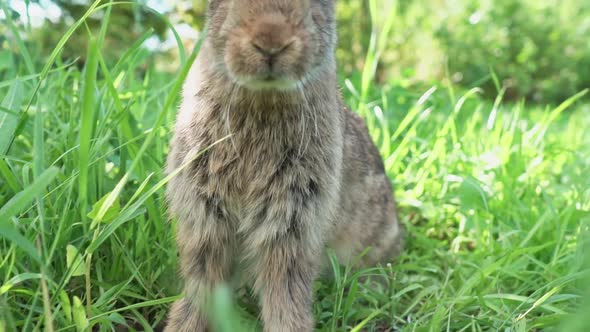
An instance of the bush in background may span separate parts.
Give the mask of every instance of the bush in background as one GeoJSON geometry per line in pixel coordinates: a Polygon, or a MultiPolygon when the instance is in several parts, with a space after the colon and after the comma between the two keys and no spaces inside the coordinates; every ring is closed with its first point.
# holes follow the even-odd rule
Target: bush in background
{"type": "Polygon", "coordinates": [[[434,37],[440,42],[441,50],[447,56],[449,70],[458,83],[469,86],[477,84],[482,86],[488,94],[495,95],[497,91],[492,80],[479,83],[492,70],[502,82],[510,97],[524,97],[538,101],[559,102],[590,86],[590,1],[558,1],[502,0],[484,1],[466,0],[456,13],[449,11],[450,15],[442,21],[434,37]]]}
{"type": "MultiPolygon", "coordinates": [[[[590,2],[573,0],[558,1],[512,0],[461,0],[453,1],[431,0],[403,0],[395,2],[378,1],[381,15],[386,16],[388,10],[397,10],[397,17],[387,49],[382,56],[378,78],[382,83],[404,81],[409,84],[420,83],[449,82],[466,88],[481,87],[489,98],[495,98],[500,87],[506,88],[506,97],[513,100],[522,98],[541,103],[557,103],[590,86],[590,2]],[[494,74],[499,82],[493,81],[494,74]]],[[[359,70],[371,37],[371,28],[365,25],[370,18],[366,1],[339,1],[341,45],[338,56],[348,74],[359,70]]]]}

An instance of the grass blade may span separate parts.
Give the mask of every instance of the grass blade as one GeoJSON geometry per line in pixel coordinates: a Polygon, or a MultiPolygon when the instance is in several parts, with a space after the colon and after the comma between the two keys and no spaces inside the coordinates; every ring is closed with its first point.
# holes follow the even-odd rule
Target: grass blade
{"type": "Polygon", "coordinates": [[[13,138],[19,122],[19,111],[23,96],[23,89],[22,82],[16,78],[13,82],[7,94],[1,103],[2,109],[0,109],[0,131],[3,135],[0,135],[0,157],[6,154],[13,138]]]}
{"type": "Polygon", "coordinates": [[[88,51],[87,65],[85,70],[84,83],[84,88],[82,98],[82,103],[81,118],[79,140],[79,167],[80,171],[79,178],[79,200],[81,207],[80,212],[83,220],[86,219],[88,200],[88,185],[89,165],[91,142],[93,135],[96,118],[95,112],[96,108],[95,101],[96,78],[98,67],[98,53],[97,42],[95,38],[90,37],[88,51]]]}
{"type": "Polygon", "coordinates": [[[34,245],[15,228],[10,224],[1,221],[0,226],[0,237],[3,237],[24,251],[32,258],[39,263],[42,262],[37,250],[34,245]]]}
{"type": "Polygon", "coordinates": [[[0,224],[4,224],[8,223],[8,220],[16,215],[26,209],[33,200],[44,191],[49,184],[58,174],[58,169],[55,167],[51,167],[43,172],[33,183],[10,199],[0,210],[0,224]]]}

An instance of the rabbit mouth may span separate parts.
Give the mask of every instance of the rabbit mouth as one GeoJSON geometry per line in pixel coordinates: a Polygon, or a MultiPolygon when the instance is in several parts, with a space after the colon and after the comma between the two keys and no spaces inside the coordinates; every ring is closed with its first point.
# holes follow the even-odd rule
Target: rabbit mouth
{"type": "Polygon", "coordinates": [[[251,90],[277,90],[284,91],[293,90],[297,88],[299,81],[285,76],[269,73],[264,75],[259,75],[248,77],[236,77],[236,83],[241,86],[251,90]]]}
{"type": "Polygon", "coordinates": [[[296,89],[297,85],[297,81],[282,77],[270,76],[265,76],[267,77],[253,78],[245,80],[239,80],[238,83],[246,88],[254,90],[279,90],[283,91],[288,90],[292,90],[296,89]]]}

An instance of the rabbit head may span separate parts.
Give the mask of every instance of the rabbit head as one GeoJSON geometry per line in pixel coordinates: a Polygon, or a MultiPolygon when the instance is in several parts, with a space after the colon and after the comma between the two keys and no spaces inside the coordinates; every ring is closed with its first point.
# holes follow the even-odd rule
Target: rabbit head
{"type": "Polygon", "coordinates": [[[208,17],[209,39],[213,49],[216,64],[236,84],[253,90],[268,89],[290,90],[314,78],[318,79],[322,70],[334,68],[334,51],[336,39],[334,12],[334,0],[211,0],[209,4],[208,17]]]}

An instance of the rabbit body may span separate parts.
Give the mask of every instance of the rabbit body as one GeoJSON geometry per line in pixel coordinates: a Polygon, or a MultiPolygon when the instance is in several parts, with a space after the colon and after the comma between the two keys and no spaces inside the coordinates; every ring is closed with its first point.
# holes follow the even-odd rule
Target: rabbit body
{"type": "Polygon", "coordinates": [[[167,164],[168,172],[187,166],[168,183],[167,194],[171,214],[177,218],[177,241],[181,262],[181,271],[185,284],[185,297],[173,304],[166,331],[204,331],[209,330],[205,310],[211,290],[217,285],[228,282],[238,273],[251,284],[260,297],[262,317],[265,331],[312,331],[314,326],[312,309],[313,283],[326,262],[326,248],[332,248],[342,263],[349,263],[367,247],[372,248],[360,263],[364,267],[392,259],[402,248],[403,238],[390,185],[380,156],[361,118],[345,108],[338,88],[333,51],[335,43],[334,2],[325,0],[214,0],[209,3],[209,34],[186,80],[167,164]]]}

